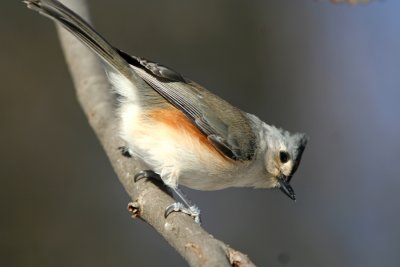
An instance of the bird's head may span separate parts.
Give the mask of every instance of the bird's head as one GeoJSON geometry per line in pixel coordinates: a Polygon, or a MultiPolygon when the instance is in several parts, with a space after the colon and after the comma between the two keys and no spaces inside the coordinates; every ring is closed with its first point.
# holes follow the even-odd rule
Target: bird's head
{"type": "Polygon", "coordinates": [[[278,188],[289,197],[295,201],[295,194],[290,184],[290,181],[293,175],[296,171],[300,163],[303,152],[309,139],[305,134],[299,133],[295,133],[293,134],[281,129],[276,128],[273,126],[267,126],[266,137],[265,135],[266,140],[265,169],[270,180],[268,181],[269,187],[274,187],[278,188]]]}

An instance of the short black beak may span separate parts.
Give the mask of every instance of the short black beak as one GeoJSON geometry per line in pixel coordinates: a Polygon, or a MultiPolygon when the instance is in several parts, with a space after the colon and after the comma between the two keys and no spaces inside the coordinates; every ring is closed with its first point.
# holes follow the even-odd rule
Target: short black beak
{"type": "Polygon", "coordinates": [[[283,179],[279,179],[278,182],[279,180],[280,189],[284,194],[290,198],[295,201],[296,199],[295,194],[293,189],[288,182],[283,179]]]}

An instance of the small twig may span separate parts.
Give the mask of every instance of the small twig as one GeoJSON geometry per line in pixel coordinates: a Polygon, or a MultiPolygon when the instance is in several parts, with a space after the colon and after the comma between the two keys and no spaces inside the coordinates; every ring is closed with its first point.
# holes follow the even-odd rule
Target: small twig
{"type": "MultiPolygon", "coordinates": [[[[174,201],[168,194],[152,183],[143,179],[134,184],[133,175],[142,169],[139,160],[122,157],[118,148],[123,144],[118,135],[115,113],[114,101],[110,93],[110,86],[100,63],[97,57],[66,31],[58,27],[59,35],[67,63],[74,82],[78,98],[91,126],[94,130],[105,150],[111,162],[113,167],[125,189],[134,202],[130,207],[133,215],[138,216],[153,227],[157,231],[176,249],[191,266],[254,266],[247,256],[231,248],[227,245],[211,236],[188,216],[180,213],[173,213],[165,220],[164,215],[164,209],[174,201]]],[[[88,20],[88,12],[86,2],[82,0],[65,0],[64,3],[88,20]]],[[[137,86],[147,86],[142,80],[136,77],[137,86]]]]}

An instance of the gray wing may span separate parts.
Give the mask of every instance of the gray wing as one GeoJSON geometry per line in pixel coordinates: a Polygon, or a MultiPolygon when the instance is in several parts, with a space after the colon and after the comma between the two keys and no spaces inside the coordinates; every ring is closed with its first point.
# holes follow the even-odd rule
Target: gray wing
{"type": "Polygon", "coordinates": [[[248,160],[252,159],[255,153],[255,143],[256,137],[252,130],[250,123],[243,112],[236,108],[217,96],[211,93],[199,85],[185,78],[174,70],[153,62],[129,55],[117,49],[119,53],[151,87],[170,103],[184,113],[220,152],[226,156],[234,160],[248,160]]]}
{"type": "Polygon", "coordinates": [[[24,0],[28,7],[56,21],[62,25],[101,57],[106,63],[110,65],[122,74],[129,78],[131,73],[131,67],[159,94],[174,106],[182,111],[198,128],[210,141],[214,146],[226,156],[235,160],[246,160],[251,159],[254,155],[254,147],[255,138],[248,121],[243,113],[225,101],[212,94],[198,85],[186,79],[176,72],[166,67],[159,64],[135,57],[130,56],[123,52],[113,47],[88,24],[80,17],[72,11],[57,1],[43,0],[24,0]]]}

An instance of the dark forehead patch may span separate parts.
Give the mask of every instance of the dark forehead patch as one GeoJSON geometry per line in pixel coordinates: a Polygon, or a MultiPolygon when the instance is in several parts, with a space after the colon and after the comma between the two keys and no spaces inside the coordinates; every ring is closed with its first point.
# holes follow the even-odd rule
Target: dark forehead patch
{"type": "Polygon", "coordinates": [[[308,137],[304,135],[299,141],[299,144],[295,152],[295,156],[294,163],[290,176],[292,176],[296,171],[300,163],[302,156],[303,153],[305,149],[306,145],[308,141],[308,137]]]}

